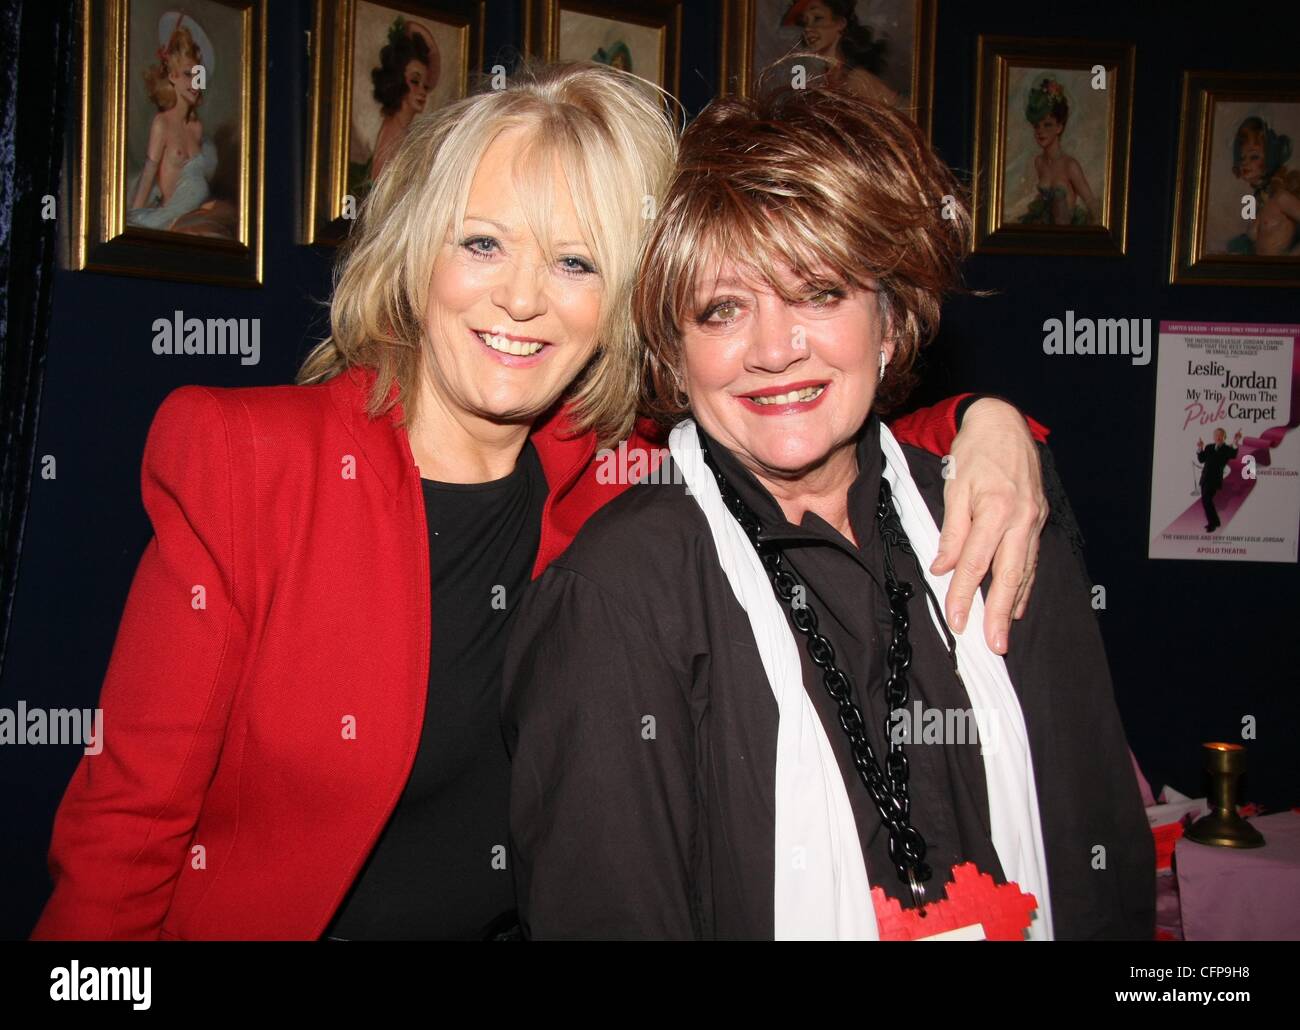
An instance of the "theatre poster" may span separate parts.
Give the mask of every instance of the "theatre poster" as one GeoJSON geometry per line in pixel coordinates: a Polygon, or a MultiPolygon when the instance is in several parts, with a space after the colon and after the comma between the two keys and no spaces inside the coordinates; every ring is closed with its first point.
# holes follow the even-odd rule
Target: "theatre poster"
{"type": "Polygon", "coordinates": [[[1149,558],[1157,559],[1296,562],[1300,504],[1300,325],[1161,321],[1158,343],[1157,396],[1154,432],[1149,558]]]}

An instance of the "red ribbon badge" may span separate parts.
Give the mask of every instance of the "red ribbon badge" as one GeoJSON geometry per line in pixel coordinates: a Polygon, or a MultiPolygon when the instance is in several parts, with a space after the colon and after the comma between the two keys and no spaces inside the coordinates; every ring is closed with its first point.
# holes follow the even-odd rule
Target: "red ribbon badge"
{"type": "Polygon", "coordinates": [[[981,873],[972,861],[953,867],[953,881],[946,886],[946,899],[928,902],[921,917],[914,908],[903,909],[897,900],[886,896],[881,887],[873,887],[871,893],[881,940],[916,940],[980,925],[983,930],[982,938],[988,940],[1022,941],[1037,906],[1036,897],[1021,891],[1015,881],[997,885],[989,874],[981,873]]]}

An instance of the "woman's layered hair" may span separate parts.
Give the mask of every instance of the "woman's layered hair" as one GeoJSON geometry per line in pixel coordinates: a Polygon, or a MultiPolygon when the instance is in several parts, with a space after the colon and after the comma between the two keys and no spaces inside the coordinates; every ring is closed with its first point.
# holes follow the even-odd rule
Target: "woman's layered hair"
{"type": "Polygon", "coordinates": [[[702,316],[696,291],[707,290],[728,258],[791,303],[828,289],[876,289],[886,332],[895,338],[896,350],[877,393],[874,410],[887,411],[905,398],[915,380],[911,370],[920,347],[937,332],[942,297],[959,286],[959,265],[969,246],[971,224],[965,192],[907,114],[820,83],[804,88],[772,91],[759,98],[729,97],[713,101],[687,129],[680,143],[677,169],[643,253],[634,300],[634,315],[645,338],[643,409],[667,426],[689,414],[689,401],[682,388],[682,325],[702,316]],[[805,287],[797,292],[784,284],[784,267],[805,287]]]}
{"type": "Polygon", "coordinates": [[[593,63],[524,64],[501,89],[488,89],[415,119],[366,199],[338,266],[331,306],[331,335],[311,352],[299,372],[298,383],[320,383],[353,366],[378,371],[368,409],[373,418],[398,401],[405,426],[414,418],[424,359],[425,318],[432,269],[441,249],[460,240],[471,182],[484,152],[499,134],[519,126],[529,130],[529,142],[516,156],[514,174],[525,204],[528,226],[546,252],[557,259],[551,238],[551,198],[568,188],[604,287],[596,354],[566,395],[574,432],[594,431],[603,446],[624,438],[632,428],[640,384],[641,346],[631,315],[631,289],[644,239],[673,167],[677,135],[661,91],[633,75],[593,63]]]}

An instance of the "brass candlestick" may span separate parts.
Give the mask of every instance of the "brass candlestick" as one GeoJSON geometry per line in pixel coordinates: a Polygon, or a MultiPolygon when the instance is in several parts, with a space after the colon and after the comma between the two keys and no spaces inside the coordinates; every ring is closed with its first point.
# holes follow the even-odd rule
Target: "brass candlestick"
{"type": "Polygon", "coordinates": [[[1245,770],[1246,752],[1241,744],[1214,742],[1204,744],[1206,755],[1206,771],[1210,774],[1211,784],[1209,800],[1213,810],[1194,823],[1184,834],[1188,839],[1210,846],[1241,848],[1261,847],[1266,842],[1258,830],[1239,815],[1235,805],[1238,779],[1245,770]]]}

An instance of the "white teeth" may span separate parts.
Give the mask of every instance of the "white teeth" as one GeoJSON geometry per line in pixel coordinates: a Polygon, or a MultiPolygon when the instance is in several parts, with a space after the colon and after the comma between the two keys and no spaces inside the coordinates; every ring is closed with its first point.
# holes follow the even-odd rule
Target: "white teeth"
{"type": "Polygon", "coordinates": [[[528,356],[538,353],[543,347],[542,343],[534,341],[523,341],[513,340],[503,335],[479,332],[475,334],[490,347],[500,352],[518,356],[528,356]]]}
{"type": "Polygon", "coordinates": [[[820,395],[824,390],[826,386],[815,386],[804,388],[800,390],[776,395],[756,396],[750,398],[753,402],[763,405],[777,404],[781,405],[799,402],[808,402],[820,395]]]}

